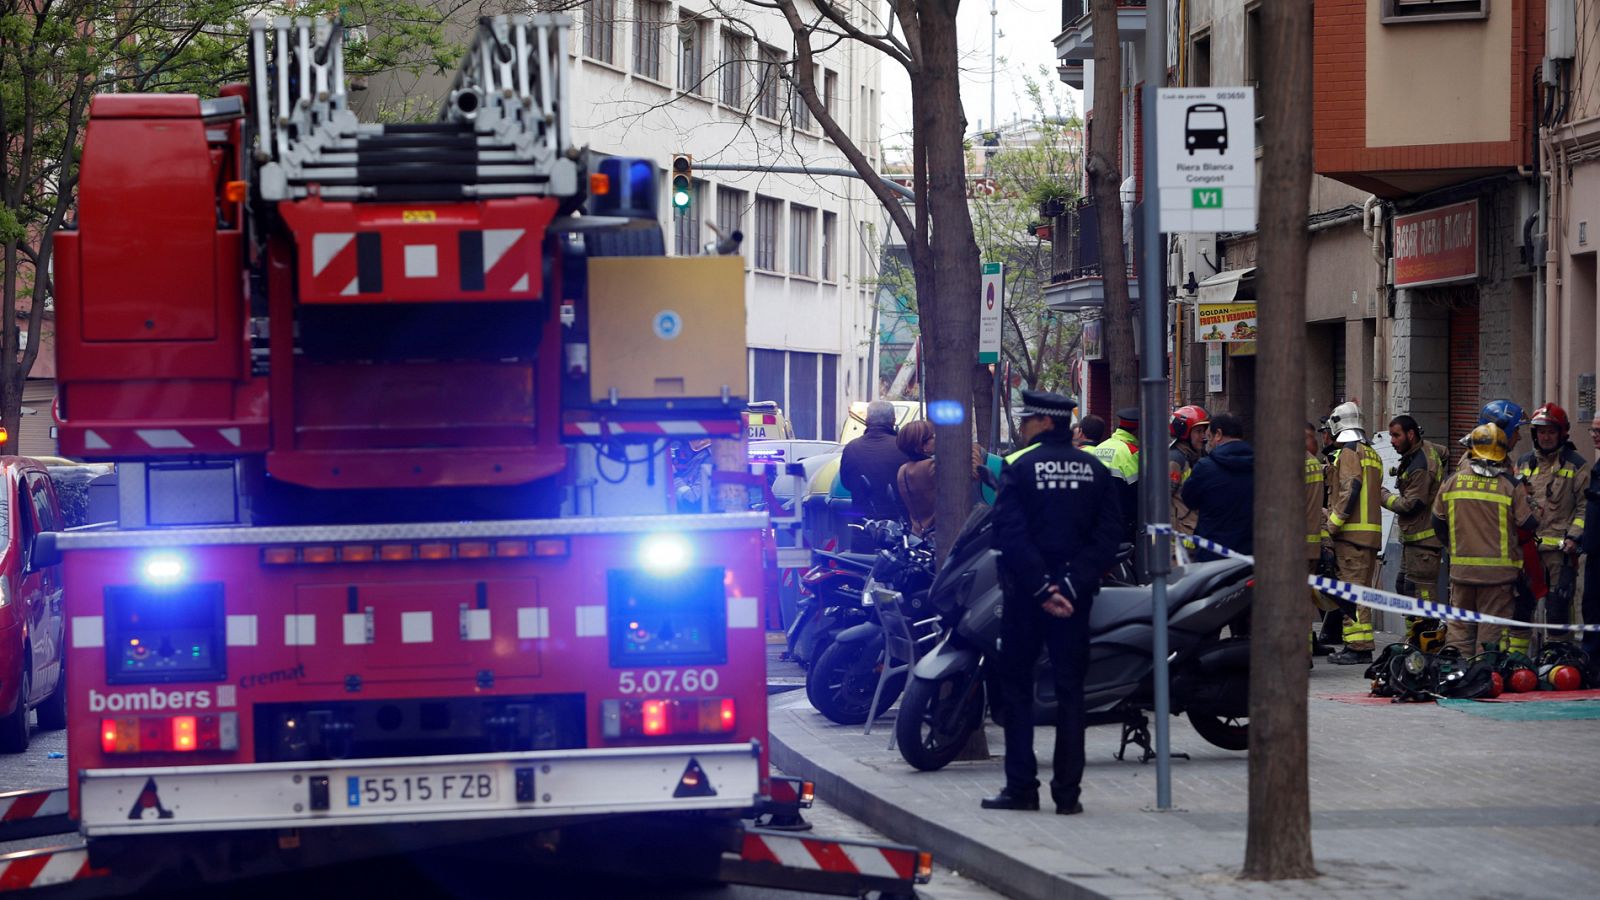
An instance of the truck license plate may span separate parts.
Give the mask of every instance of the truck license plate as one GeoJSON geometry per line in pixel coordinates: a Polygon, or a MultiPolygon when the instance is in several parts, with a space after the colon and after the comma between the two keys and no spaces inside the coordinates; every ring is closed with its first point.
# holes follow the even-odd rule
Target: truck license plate
{"type": "Polygon", "coordinates": [[[455,772],[425,771],[402,771],[383,774],[352,776],[346,778],[347,807],[352,808],[388,808],[407,807],[492,805],[498,801],[498,780],[495,770],[467,768],[455,772]]]}

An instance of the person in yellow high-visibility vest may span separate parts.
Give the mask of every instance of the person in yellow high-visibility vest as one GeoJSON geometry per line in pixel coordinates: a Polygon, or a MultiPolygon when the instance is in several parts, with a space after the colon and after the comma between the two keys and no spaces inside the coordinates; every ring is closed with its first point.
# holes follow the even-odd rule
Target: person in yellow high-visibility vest
{"type": "Polygon", "coordinates": [[[1140,410],[1135,406],[1116,411],[1117,427],[1110,437],[1091,448],[1084,448],[1105,466],[1119,485],[1119,495],[1126,531],[1125,542],[1136,543],[1139,517],[1138,490],[1140,448],[1137,436],[1140,422],[1140,410]]]}
{"type": "MultiPolygon", "coordinates": [[[[1516,531],[1535,528],[1536,520],[1525,483],[1519,481],[1508,465],[1509,441],[1503,429],[1490,422],[1476,427],[1469,435],[1469,449],[1465,467],[1451,474],[1442,485],[1432,508],[1434,527],[1446,542],[1450,553],[1451,606],[1505,619],[1512,615],[1514,584],[1524,564],[1516,531]]],[[[1445,644],[1469,658],[1486,646],[1498,646],[1503,626],[1451,620],[1445,644]]]]}
{"type": "MultiPolygon", "coordinates": [[[[1355,585],[1375,586],[1377,571],[1377,553],[1381,546],[1381,498],[1382,464],[1380,457],[1367,443],[1360,407],[1352,401],[1336,406],[1328,418],[1338,449],[1334,456],[1329,486],[1328,530],[1333,542],[1338,579],[1355,585]]],[[[1360,605],[1353,618],[1347,614],[1342,633],[1344,647],[1329,658],[1334,664],[1347,665],[1371,663],[1374,635],[1372,610],[1360,605]]]]}

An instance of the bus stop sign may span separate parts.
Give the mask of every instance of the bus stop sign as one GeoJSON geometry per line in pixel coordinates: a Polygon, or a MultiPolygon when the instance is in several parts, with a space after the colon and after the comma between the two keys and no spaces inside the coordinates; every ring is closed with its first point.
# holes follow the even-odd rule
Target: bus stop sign
{"type": "Polygon", "coordinates": [[[1160,230],[1165,233],[1235,231],[1251,231],[1257,228],[1257,199],[1255,89],[1243,87],[1163,88],[1157,96],[1158,187],[1160,203],[1160,230]]]}

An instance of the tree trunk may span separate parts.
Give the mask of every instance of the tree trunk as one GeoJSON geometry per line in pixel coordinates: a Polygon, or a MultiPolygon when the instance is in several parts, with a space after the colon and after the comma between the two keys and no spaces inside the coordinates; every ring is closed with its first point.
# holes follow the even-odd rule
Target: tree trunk
{"type": "MultiPolygon", "coordinates": [[[[1302,517],[1305,393],[1303,377],[1267,377],[1258,384],[1254,532],[1257,583],[1252,618],[1248,832],[1243,878],[1269,880],[1316,877],[1311,844],[1307,749],[1308,671],[1299,662],[1306,657],[1306,631],[1310,616],[1303,541],[1298,529],[1281,527],[1302,517]]],[[[1312,0],[1277,0],[1263,5],[1263,70],[1274,74],[1262,83],[1261,108],[1265,126],[1260,207],[1260,327],[1258,351],[1262,373],[1298,373],[1303,371],[1308,234],[1306,223],[1312,167],[1312,0]]]]}
{"type": "Polygon", "coordinates": [[[1092,0],[1092,26],[1094,37],[1094,119],[1091,128],[1088,170],[1091,196],[1097,211],[1100,258],[1104,296],[1105,357],[1110,368],[1111,410],[1138,405],[1138,382],[1123,236],[1120,188],[1122,179],[1121,160],[1122,60],[1118,34],[1116,0],[1092,0]]]}
{"type": "Polygon", "coordinates": [[[922,132],[927,155],[929,212],[932,221],[928,236],[934,283],[932,292],[923,292],[923,277],[918,277],[919,305],[934,302],[936,315],[924,319],[938,324],[923,331],[928,383],[924,397],[931,401],[954,401],[962,412],[957,421],[935,422],[936,452],[947,464],[936,468],[936,516],[940,538],[936,543],[941,559],[970,511],[973,495],[969,450],[974,439],[973,398],[981,276],[975,236],[965,194],[966,159],[963,144],[965,122],[960,101],[960,71],[954,3],[931,3],[921,5],[923,68],[919,82],[927,128],[922,132]]]}

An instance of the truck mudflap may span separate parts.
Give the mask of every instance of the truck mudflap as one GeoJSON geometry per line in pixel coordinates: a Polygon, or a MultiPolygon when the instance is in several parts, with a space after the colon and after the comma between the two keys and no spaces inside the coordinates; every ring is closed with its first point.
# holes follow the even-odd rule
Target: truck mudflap
{"type": "MultiPolygon", "coordinates": [[[[90,865],[87,847],[81,843],[58,847],[27,850],[0,855],[0,892],[45,888],[103,879],[109,874],[105,869],[95,868],[90,865]]],[[[99,896],[112,896],[109,892],[99,896]]]]}
{"type": "Polygon", "coordinates": [[[529,819],[659,812],[751,810],[760,800],[760,746],[755,743],[616,748],[450,756],[90,770],[81,773],[80,820],[87,837],[495,819],[529,819]]]}
{"type": "Polygon", "coordinates": [[[875,890],[885,897],[914,897],[916,885],[928,883],[932,870],[932,854],[904,845],[845,840],[752,828],[745,829],[738,854],[724,857],[719,876],[725,882],[856,897],[875,890]]]}
{"type": "Polygon", "coordinates": [[[67,787],[53,789],[21,790],[0,794],[0,841],[5,841],[75,831],[76,827],[69,817],[69,799],[67,787]]]}

